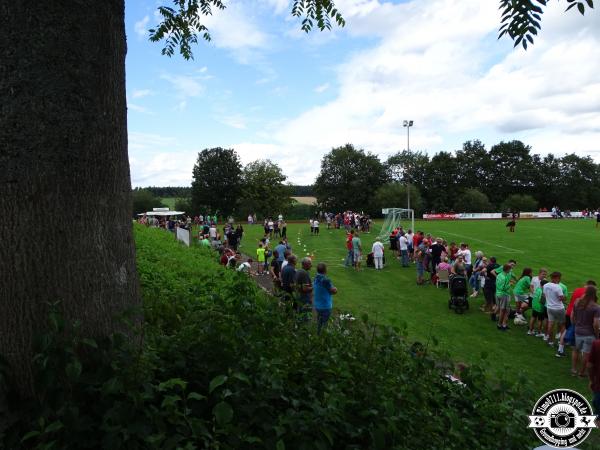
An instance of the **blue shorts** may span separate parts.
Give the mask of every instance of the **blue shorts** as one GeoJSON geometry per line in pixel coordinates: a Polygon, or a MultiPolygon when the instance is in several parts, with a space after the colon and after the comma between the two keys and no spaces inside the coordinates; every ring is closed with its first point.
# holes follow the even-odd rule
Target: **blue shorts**
{"type": "Polygon", "coordinates": [[[424,265],[422,261],[417,261],[416,263],[416,267],[418,276],[422,277],[424,274],[424,265]]]}

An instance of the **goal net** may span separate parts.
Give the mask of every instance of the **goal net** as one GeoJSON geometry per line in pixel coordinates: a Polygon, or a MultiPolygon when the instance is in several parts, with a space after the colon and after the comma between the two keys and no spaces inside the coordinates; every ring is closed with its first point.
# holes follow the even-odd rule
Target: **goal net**
{"type": "Polygon", "coordinates": [[[382,228],[377,238],[385,241],[389,240],[389,236],[394,229],[401,225],[406,232],[409,228],[415,231],[414,224],[414,209],[394,208],[386,208],[381,211],[384,216],[384,220],[382,228]]]}

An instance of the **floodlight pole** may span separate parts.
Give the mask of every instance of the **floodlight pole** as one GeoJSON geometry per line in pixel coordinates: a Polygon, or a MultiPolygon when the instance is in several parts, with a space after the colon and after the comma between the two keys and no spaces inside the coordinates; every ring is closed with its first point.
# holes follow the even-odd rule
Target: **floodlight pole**
{"type": "Polygon", "coordinates": [[[407,130],[407,157],[408,159],[406,171],[407,198],[407,209],[410,209],[410,182],[409,178],[410,148],[410,127],[412,127],[415,121],[411,120],[404,120],[403,125],[407,130]]]}

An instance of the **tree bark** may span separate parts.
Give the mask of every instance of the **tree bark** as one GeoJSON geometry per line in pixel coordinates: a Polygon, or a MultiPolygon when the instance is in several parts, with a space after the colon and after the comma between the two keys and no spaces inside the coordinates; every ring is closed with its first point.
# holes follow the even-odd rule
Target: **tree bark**
{"type": "Polygon", "coordinates": [[[21,394],[33,395],[31,363],[33,337],[45,328],[48,302],[60,301],[60,307],[67,321],[80,321],[83,335],[103,337],[120,328],[118,313],[139,303],[131,214],[131,187],[127,149],[124,0],[55,0],[47,2],[0,0],[0,215],[0,352],[10,363],[12,375],[21,394]]]}

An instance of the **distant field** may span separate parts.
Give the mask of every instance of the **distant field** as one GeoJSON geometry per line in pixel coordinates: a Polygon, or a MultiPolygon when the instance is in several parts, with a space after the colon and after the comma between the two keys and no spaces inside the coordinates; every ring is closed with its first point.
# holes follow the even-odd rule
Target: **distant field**
{"type": "MultiPolygon", "coordinates": [[[[570,377],[570,358],[559,359],[554,356],[555,350],[546,346],[541,339],[526,335],[526,327],[510,325],[511,329],[504,333],[498,331],[488,316],[477,310],[484,300],[482,295],[471,303],[471,309],[465,315],[458,315],[447,309],[448,292],[430,285],[416,286],[416,268],[402,268],[399,262],[388,257],[388,266],[381,273],[368,268],[358,273],[342,266],[346,254],[343,231],[321,228],[321,236],[311,236],[308,224],[290,224],[288,234],[295,253],[301,256],[312,254],[317,262],[322,261],[329,265],[331,278],[340,291],[334,300],[336,308],[350,311],[357,316],[366,313],[376,321],[406,328],[409,338],[423,342],[431,342],[434,336],[439,342],[439,346],[458,361],[473,362],[485,356],[484,364],[496,371],[506,371],[515,376],[522,370],[534,382],[539,394],[558,387],[569,387],[589,396],[588,381],[570,377]]],[[[595,222],[582,220],[523,220],[518,223],[516,233],[508,233],[505,226],[506,221],[461,221],[417,222],[416,228],[456,242],[468,242],[473,252],[481,249],[488,256],[496,256],[501,264],[511,257],[518,261],[517,274],[528,265],[536,271],[542,266],[561,271],[570,292],[590,278],[600,282],[600,268],[598,263],[600,251],[600,231],[594,228],[595,222]]],[[[262,235],[262,226],[247,227],[243,251],[252,255],[255,243],[262,235]]],[[[369,249],[382,224],[377,224],[373,233],[361,235],[363,247],[369,249]]]]}
{"type": "Polygon", "coordinates": [[[175,208],[175,204],[176,198],[174,197],[167,197],[165,198],[161,198],[161,202],[167,207],[169,207],[170,210],[174,210],[175,208]]]}
{"type": "Polygon", "coordinates": [[[316,197],[312,197],[308,196],[306,197],[292,197],[292,199],[296,200],[298,203],[306,205],[314,205],[318,202],[317,201],[316,197]]]}

